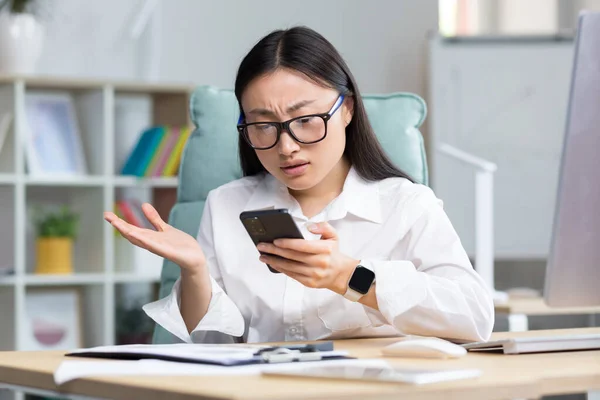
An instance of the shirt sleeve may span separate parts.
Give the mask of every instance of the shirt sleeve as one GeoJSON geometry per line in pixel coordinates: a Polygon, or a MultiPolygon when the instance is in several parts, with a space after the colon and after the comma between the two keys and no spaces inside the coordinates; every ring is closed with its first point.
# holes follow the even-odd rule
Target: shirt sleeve
{"type": "Polygon", "coordinates": [[[197,239],[205,254],[210,275],[212,291],[212,295],[206,314],[190,334],[187,329],[180,310],[180,278],[176,281],[170,294],[166,297],[157,301],[144,305],[143,309],[149,317],[183,342],[190,343],[230,343],[239,341],[245,331],[245,323],[242,315],[236,305],[229,297],[224,289],[223,281],[214,249],[211,205],[213,200],[211,191],[207,199],[203,214],[197,239]]]}
{"type": "Polygon", "coordinates": [[[491,292],[479,275],[474,270],[457,234],[442,207],[441,201],[437,200],[433,194],[428,194],[425,201],[426,205],[399,243],[398,252],[407,255],[403,260],[391,261],[363,260],[364,265],[375,272],[376,279],[375,290],[379,311],[387,321],[402,333],[472,341],[484,341],[489,339],[494,325],[494,308],[491,292]]]}

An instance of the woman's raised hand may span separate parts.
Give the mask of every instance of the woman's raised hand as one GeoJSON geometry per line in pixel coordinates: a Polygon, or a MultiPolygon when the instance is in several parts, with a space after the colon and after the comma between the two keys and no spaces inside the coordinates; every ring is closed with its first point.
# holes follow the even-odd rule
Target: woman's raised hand
{"type": "Polygon", "coordinates": [[[137,246],[145,249],[157,255],[170,260],[179,266],[183,270],[190,273],[198,272],[204,268],[206,262],[204,254],[199,244],[196,239],[188,234],[169,225],[163,221],[154,207],[147,203],[143,203],[142,209],[146,217],[156,230],[141,228],[128,223],[111,212],[104,212],[104,219],[110,223],[128,240],[133,244],[137,246]]]}

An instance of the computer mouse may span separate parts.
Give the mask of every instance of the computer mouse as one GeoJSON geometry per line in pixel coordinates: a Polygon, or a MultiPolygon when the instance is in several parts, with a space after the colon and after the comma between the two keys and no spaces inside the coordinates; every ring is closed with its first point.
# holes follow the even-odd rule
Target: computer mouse
{"type": "Polygon", "coordinates": [[[402,340],[387,346],[382,349],[382,354],[388,356],[423,358],[458,358],[467,354],[467,350],[461,346],[442,339],[434,338],[418,338],[402,340]]]}

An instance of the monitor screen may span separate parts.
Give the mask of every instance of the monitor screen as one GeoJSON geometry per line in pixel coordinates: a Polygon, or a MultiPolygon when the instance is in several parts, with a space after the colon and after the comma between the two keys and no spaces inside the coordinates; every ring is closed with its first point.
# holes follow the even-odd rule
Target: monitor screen
{"type": "Polygon", "coordinates": [[[558,189],[551,246],[546,271],[544,295],[547,304],[551,306],[600,306],[600,13],[588,13],[580,14],[575,46],[567,119],[560,168],[558,189]]]}

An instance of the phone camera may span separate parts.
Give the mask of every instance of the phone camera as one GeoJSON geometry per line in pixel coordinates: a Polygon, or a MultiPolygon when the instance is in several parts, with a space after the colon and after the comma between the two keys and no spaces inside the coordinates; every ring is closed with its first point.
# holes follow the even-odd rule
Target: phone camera
{"type": "Polygon", "coordinates": [[[266,231],[263,225],[260,220],[256,217],[254,218],[250,218],[245,220],[245,223],[247,227],[251,234],[256,235],[262,235],[266,234],[266,231]]]}

